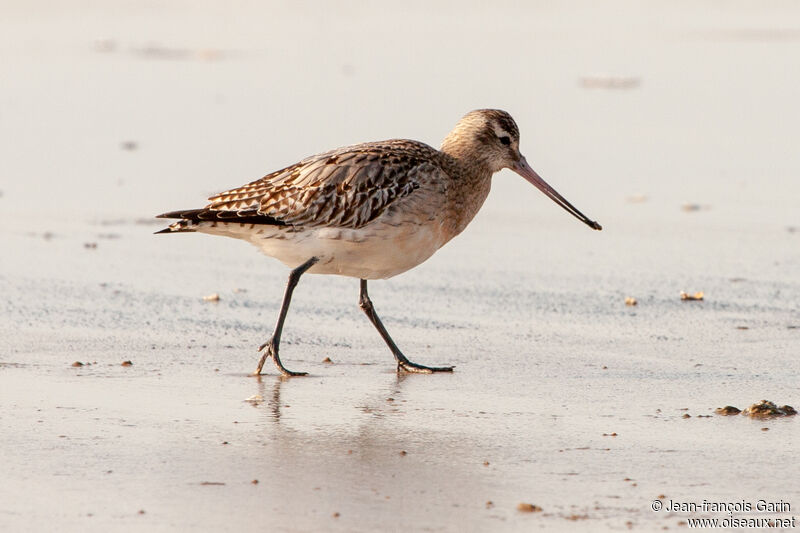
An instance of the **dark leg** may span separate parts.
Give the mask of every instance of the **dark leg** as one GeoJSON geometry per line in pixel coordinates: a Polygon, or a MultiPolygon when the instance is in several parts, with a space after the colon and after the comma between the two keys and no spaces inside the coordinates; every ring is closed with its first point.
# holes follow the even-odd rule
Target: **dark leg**
{"type": "Polygon", "coordinates": [[[254,374],[259,375],[267,358],[272,356],[276,365],[282,374],[286,376],[295,376],[306,375],[306,372],[293,372],[286,369],[282,364],[279,357],[279,349],[280,339],[284,322],[288,311],[293,291],[301,276],[318,261],[318,257],[313,257],[293,270],[290,273],[278,319],[274,332],[270,340],[260,346],[259,351],[265,350],[259,361],[257,369],[254,374]]]}
{"type": "Polygon", "coordinates": [[[446,367],[429,367],[417,364],[412,362],[406,358],[396,345],[381,322],[368,295],[367,288],[367,280],[361,278],[360,283],[360,294],[359,305],[366,314],[392,352],[397,362],[397,366],[398,372],[402,370],[407,372],[418,373],[452,372],[454,367],[450,366],[446,367]]]}

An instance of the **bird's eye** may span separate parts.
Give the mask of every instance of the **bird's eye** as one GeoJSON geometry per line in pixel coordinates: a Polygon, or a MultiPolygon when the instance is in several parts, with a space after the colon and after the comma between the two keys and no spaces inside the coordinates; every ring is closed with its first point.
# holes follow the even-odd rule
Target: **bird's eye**
{"type": "Polygon", "coordinates": [[[510,137],[506,136],[503,136],[499,138],[499,139],[502,144],[507,146],[510,145],[511,142],[510,137]]]}

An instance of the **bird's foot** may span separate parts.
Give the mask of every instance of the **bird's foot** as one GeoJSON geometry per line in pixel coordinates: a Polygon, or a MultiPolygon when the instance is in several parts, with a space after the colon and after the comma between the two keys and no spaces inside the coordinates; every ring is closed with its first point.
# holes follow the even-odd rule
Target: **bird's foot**
{"type": "Polygon", "coordinates": [[[271,356],[282,375],[288,377],[303,376],[307,375],[307,372],[296,372],[286,369],[283,365],[279,357],[277,347],[274,339],[270,339],[270,340],[261,345],[258,350],[259,352],[264,351],[260,359],[254,375],[260,375],[264,364],[267,358],[271,356]]]}
{"type": "Polygon", "coordinates": [[[430,374],[440,372],[453,372],[454,366],[440,367],[430,367],[414,363],[406,359],[404,360],[398,358],[397,367],[397,371],[400,372],[417,373],[430,374]]]}

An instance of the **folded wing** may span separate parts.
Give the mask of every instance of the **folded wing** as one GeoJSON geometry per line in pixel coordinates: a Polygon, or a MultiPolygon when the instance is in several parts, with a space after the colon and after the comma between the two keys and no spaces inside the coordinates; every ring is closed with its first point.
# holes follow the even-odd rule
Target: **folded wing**
{"type": "Polygon", "coordinates": [[[394,202],[412,194],[420,187],[419,170],[429,170],[437,155],[434,149],[422,143],[401,140],[361,144],[316,155],[243,186],[209,197],[209,204],[195,215],[201,220],[208,219],[268,223],[297,226],[323,226],[349,228],[360,228],[382,214],[394,202]]]}

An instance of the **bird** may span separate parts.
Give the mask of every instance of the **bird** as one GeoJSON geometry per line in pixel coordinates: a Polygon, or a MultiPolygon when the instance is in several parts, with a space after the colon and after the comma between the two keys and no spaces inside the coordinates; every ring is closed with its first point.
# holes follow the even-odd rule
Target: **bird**
{"type": "Polygon", "coordinates": [[[157,233],[195,232],[231,237],[250,242],[267,255],[279,260],[291,269],[273,335],[257,349],[262,353],[254,375],[260,375],[267,358],[271,357],[282,376],[300,376],[308,373],[288,370],[281,362],[279,351],[282,332],[294,290],[304,273],[347,276],[360,279],[359,305],[394,355],[398,372],[425,373],[453,372],[453,366],[426,366],[412,362],[399,349],[381,321],[368,294],[368,281],[390,278],[418,266],[466,228],[489,195],[493,174],[503,169],[512,169],[567,211],[594,230],[602,230],[601,225],[583,214],[548,184],[532,169],[519,149],[520,137],[518,126],[509,113],[496,109],[477,109],[463,116],[437,149],[422,142],[405,139],[361,143],[313,155],[245,185],[211,196],[204,208],[173,211],[156,216],[178,220],[157,233]]]}

